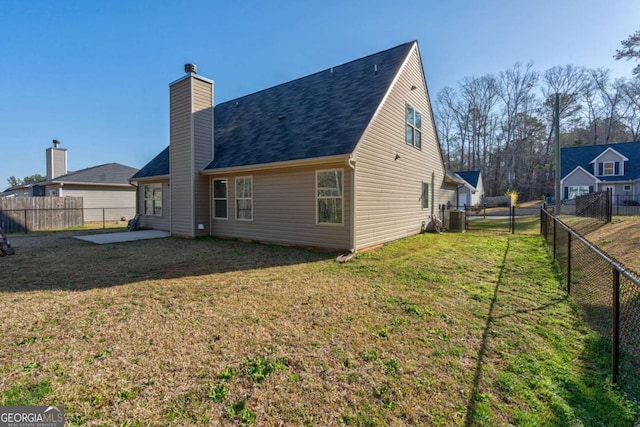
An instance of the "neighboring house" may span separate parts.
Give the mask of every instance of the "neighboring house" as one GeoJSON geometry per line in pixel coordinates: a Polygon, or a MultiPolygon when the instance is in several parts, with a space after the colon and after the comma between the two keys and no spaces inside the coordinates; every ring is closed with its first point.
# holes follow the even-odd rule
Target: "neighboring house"
{"type": "Polygon", "coordinates": [[[55,197],[83,197],[84,221],[117,220],[124,216],[132,217],[135,213],[136,199],[136,187],[129,182],[129,178],[138,171],[138,169],[116,163],[109,163],[72,172],[67,172],[67,150],[58,147],[59,142],[54,140],[54,146],[46,149],[46,176],[44,180],[34,183],[12,187],[6,191],[17,197],[27,196],[36,197],[42,196],[55,197]]]}
{"type": "Polygon", "coordinates": [[[458,206],[461,207],[467,206],[468,207],[472,206],[476,207],[480,205],[484,197],[484,189],[482,177],[480,171],[459,171],[455,173],[465,181],[464,185],[458,189],[458,206]]]}
{"type": "Polygon", "coordinates": [[[611,189],[615,200],[621,200],[632,199],[636,195],[640,194],[640,142],[627,142],[623,143],[566,147],[561,148],[561,174],[562,200],[573,199],[577,196],[593,192],[611,189]]]}
{"type": "Polygon", "coordinates": [[[411,42],[354,61],[214,106],[214,82],[197,74],[194,64],[185,65],[186,75],[170,84],[170,145],[130,179],[138,185],[138,202],[141,226],[166,230],[179,237],[214,236],[354,251],[419,233],[424,224],[437,215],[439,204],[455,203],[456,187],[464,183],[459,177],[446,172],[435,126],[417,41],[411,42]]]}

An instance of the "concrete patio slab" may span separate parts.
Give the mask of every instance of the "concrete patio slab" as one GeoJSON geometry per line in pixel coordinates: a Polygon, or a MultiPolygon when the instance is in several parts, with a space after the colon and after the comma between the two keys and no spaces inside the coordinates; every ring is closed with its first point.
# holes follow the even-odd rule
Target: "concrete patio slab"
{"type": "Polygon", "coordinates": [[[79,236],[74,236],[74,238],[97,244],[108,244],[150,239],[165,238],[170,236],[169,232],[158,230],[141,230],[137,231],[99,234],[79,236]]]}

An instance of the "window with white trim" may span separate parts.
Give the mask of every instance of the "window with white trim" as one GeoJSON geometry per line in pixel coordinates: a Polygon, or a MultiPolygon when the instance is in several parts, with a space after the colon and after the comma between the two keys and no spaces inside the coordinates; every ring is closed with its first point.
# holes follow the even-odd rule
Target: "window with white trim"
{"type": "Polygon", "coordinates": [[[343,224],[343,172],[340,168],[333,170],[328,170],[316,171],[316,186],[317,208],[317,224],[343,224]]]}
{"type": "Polygon", "coordinates": [[[406,121],[406,143],[415,147],[416,148],[421,149],[421,132],[422,116],[420,112],[411,105],[407,103],[405,111],[406,121]]]}
{"type": "Polygon", "coordinates": [[[162,214],[162,184],[144,184],[144,214],[146,215],[161,216],[162,214]]]}
{"type": "Polygon", "coordinates": [[[615,162],[603,162],[603,175],[614,175],[615,168],[614,163],[615,162]]]}
{"type": "Polygon", "coordinates": [[[568,186],[568,199],[574,199],[579,196],[587,194],[589,194],[590,187],[588,185],[586,186],[568,186]]]}
{"type": "Polygon", "coordinates": [[[632,190],[632,186],[630,185],[623,185],[623,191],[630,191],[632,190]]]}
{"type": "Polygon", "coordinates": [[[219,219],[227,219],[228,217],[227,178],[222,179],[213,179],[213,188],[214,218],[219,219]]]}
{"type": "Polygon", "coordinates": [[[597,176],[614,176],[623,174],[621,162],[615,161],[607,161],[598,163],[597,176]]]}
{"type": "Polygon", "coordinates": [[[236,187],[236,220],[246,220],[248,221],[253,220],[252,180],[252,176],[246,177],[238,177],[235,179],[236,187]]]}

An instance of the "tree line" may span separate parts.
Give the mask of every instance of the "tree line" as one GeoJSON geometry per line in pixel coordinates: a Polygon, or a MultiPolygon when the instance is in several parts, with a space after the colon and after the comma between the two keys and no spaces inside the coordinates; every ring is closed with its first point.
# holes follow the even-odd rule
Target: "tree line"
{"type": "MultiPolygon", "coordinates": [[[[436,96],[434,111],[440,141],[447,165],[452,171],[481,170],[487,196],[500,195],[515,189],[523,200],[532,200],[547,194],[553,194],[554,176],[553,128],[555,96],[559,93],[560,146],[615,143],[640,140],[640,65],[633,70],[634,78],[612,78],[610,69],[591,69],[575,65],[555,66],[543,72],[536,71],[532,63],[524,64],[517,61],[513,67],[497,74],[489,74],[479,77],[466,77],[454,87],[445,87],[436,96]]],[[[624,49],[617,51],[615,59],[634,59],[639,57],[640,35],[639,30],[622,43],[624,49]]]]}
{"type": "Polygon", "coordinates": [[[18,178],[14,176],[10,176],[7,180],[8,184],[9,184],[9,188],[21,185],[26,185],[31,183],[35,183],[41,181],[45,179],[45,177],[39,174],[34,174],[34,175],[23,177],[25,178],[18,178]]]}

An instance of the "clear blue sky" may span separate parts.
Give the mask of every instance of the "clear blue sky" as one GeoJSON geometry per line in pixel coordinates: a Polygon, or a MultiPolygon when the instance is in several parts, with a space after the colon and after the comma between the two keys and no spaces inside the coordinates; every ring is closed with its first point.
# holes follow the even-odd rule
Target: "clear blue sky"
{"type": "Polygon", "coordinates": [[[444,86],[453,86],[464,77],[504,71],[517,61],[534,63],[535,69],[541,72],[553,66],[570,64],[612,69],[615,77],[631,77],[632,63],[612,59],[622,40],[640,28],[640,0],[520,0],[288,1],[175,1],[153,0],[70,1],[0,0],[0,190],[6,187],[8,176],[22,177],[36,173],[45,174],[45,149],[57,138],[68,151],[69,171],[116,161],[139,169],[168,144],[168,83],[182,76],[184,62],[197,63],[199,74],[215,80],[215,102],[222,102],[413,40],[419,41],[428,86],[433,99],[444,86]]]}

